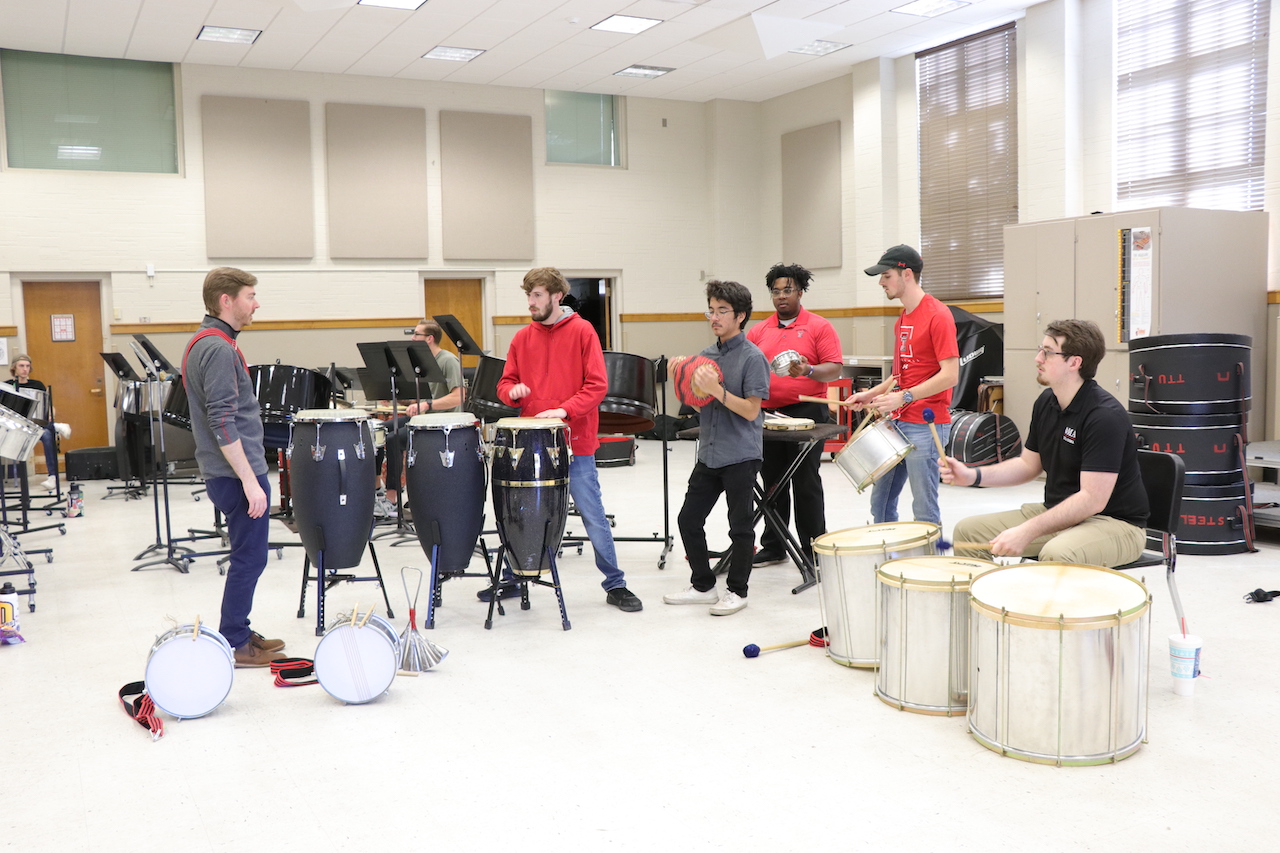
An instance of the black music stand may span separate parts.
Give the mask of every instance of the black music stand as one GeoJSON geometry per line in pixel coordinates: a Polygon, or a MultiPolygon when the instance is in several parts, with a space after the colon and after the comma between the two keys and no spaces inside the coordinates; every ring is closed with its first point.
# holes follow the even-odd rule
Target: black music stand
{"type": "Polygon", "coordinates": [[[455,316],[450,314],[434,315],[433,318],[440,326],[445,335],[453,342],[460,355],[472,355],[477,356],[484,355],[485,352],[468,333],[465,328],[455,316]]]}
{"type": "Polygon", "coordinates": [[[134,338],[141,346],[147,355],[152,365],[158,373],[176,375],[180,373],[150,341],[142,334],[133,334],[134,338]]]}
{"type": "MultiPolygon", "coordinates": [[[[123,434],[126,445],[125,458],[135,470],[122,472],[123,486],[108,486],[106,498],[114,497],[113,492],[123,492],[126,499],[141,498],[145,495],[147,486],[141,475],[146,450],[142,445],[142,436],[136,425],[129,422],[122,411],[119,416],[126,419],[123,434]],[[133,475],[136,471],[139,475],[135,484],[133,475]]],[[[141,377],[135,372],[123,354],[116,352],[102,352],[100,355],[121,384],[141,381],[141,377]]],[[[117,395],[117,406],[120,401],[117,395]]]]}
{"type": "MultiPolygon", "coordinates": [[[[389,399],[392,403],[392,435],[387,438],[387,452],[391,453],[394,443],[391,437],[399,434],[399,401],[405,376],[412,375],[406,371],[407,363],[402,365],[392,350],[393,344],[398,343],[403,346],[403,342],[358,342],[357,346],[367,366],[356,370],[367,401],[389,399]]],[[[404,521],[404,491],[398,482],[395,486],[397,495],[396,530],[376,536],[395,535],[403,539],[416,538],[413,528],[404,521]]]]}
{"type": "Polygon", "coordinates": [[[426,399],[421,396],[421,382],[447,384],[447,379],[431,350],[428,343],[420,341],[395,341],[387,343],[391,352],[401,366],[405,376],[414,378],[414,400],[426,399]]]}

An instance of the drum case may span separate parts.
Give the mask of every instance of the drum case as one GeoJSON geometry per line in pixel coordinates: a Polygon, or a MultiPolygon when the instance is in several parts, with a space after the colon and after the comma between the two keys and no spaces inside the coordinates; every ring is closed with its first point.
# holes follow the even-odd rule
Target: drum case
{"type": "Polygon", "coordinates": [[[117,452],[115,447],[96,447],[70,450],[65,453],[65,478],[69,481],[78,481],[104,479],[119,479],[117,452]]]}

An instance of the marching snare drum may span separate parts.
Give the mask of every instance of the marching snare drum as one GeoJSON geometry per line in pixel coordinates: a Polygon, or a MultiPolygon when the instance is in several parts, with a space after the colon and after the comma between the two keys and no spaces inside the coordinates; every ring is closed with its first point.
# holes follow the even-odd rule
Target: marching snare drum
{"type": "Polygon", "coordinates": [[[876,632],[876,571],[881,564],[893,559],[935,554],[940,528],[932,523],[912,521],[885,523],[827,533],[813,541],[819,598],[826,629],[828,657],[844,666],[870,668],[879,665],[879,639],[876,632]]]}
{"type": "Polygon", "coordinates": [[[500,537],[511,558],[513,571],[519,575],[539,575],[551,571],[548,553],[557,551],[564,533],[568,513],[570,449],[566,423],[559,419],[533,418],[503,418],[495,424],[492,467],[492,492],[495,518],[500,537]]]}
{"type": "Polygon", "coordinates": [[[464,572],[468,567],[483,526],[486,471],[480,439],[479,422],[473,413],[431,413],[415,416],[409,422],[406,480],[407,493],[414,512],[414,524],[420,542],[428,558],[432,555],[434,521],[441,538],[437,569],[442,572],[464,572]]]}
{"type": "Polygon", "coordinates": [[[216,709],[229,695],[234,675],[234,653],[221,634],[203,625],[182,625],[174,628],[159,636],[151,648],[145,672],[146,689],[156,707],[179,719],[197,718],[206,715],[216,709]]]}
{"type": "Polygon", "coordinates": [[[260,404],[264,429],[264,446],[269,449],[285,448],[289,442],[289,423],[299,411],[329,408],[332,394],[332,383],[324,374],[309,369],[279,364],[250,365],[248,369],[255,395],[260,404]]]}
{"type": "Polygon", "coordinates": [[[1137,750],[1146,734],[1147,676],[1150,648],[1150,595],[1141,582],[1111,569],[1063,563],[1023,563],[990,570],[971,582],[969,730],[978,742],[999,753],[1031,762],[1064,765],[1089,765],[1121,760],[1137,750]]]}
{"type": "Polygon", "coordinates": [[[990,561],[940,555],[895,559],[882,564],[877,571],[880,656],[876,692],[880,699],[902,711],[949,716],[964,713],[968,703],[969,592],[971,579],[998,566],[990,561]]]}
{"type": "Polygon", "coordinates": [[[43,428],[35,423],[5,407],[0,405],[0,457],[19,462],[26,462],[43,433],[43,428]]]}
{"type": "Polygon", "coordinates": [[[347,704],[364,704],[387,692],[396,674],[400,659],[399,638],[394,629],[385,619],[371,612],[360,618],[358,612],[342,614],[332,623],[318,643],[314,657],[314,670],[317,681],[333,697],[347,704]]]}
{"type": "Polygon", "coordinates": [[[914,448],[890,419],[881,419],[852,437],[836,455],[833,462],[850,480],[860,494],[903,460],[914,448]]]}
{"type": "Polygon", "coordinates": [[[298,411],[293,419],[287,453],[295,518],[299,535],[311,561],[326,570],[355,567],[361,562],[373,523],[375,472],[373,439],[366,414],[355,410],[314,409],[298,411]]]}

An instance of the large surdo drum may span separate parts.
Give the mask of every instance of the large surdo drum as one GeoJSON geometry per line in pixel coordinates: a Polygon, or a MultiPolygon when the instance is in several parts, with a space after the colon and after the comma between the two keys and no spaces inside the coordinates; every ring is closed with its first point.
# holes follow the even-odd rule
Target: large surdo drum
{"type": "Polygon", "coordinates": [[[299,534],[310,560],[326,570],[355,567],[361,562],[373,523],[375,476],[373,437],[365,413],[349,410],[314,409],[298,411],[293,419],[288,448],[293,508],[299,534]]]}
{"type": "Polygon", "coordinates": [[[548,554],[558,550],[566,526],[569,497],[569,467],[571,456],[567,424],[559,419],[531,418],[503,418],[495,424],[491,478],[495,517],[500,537],[510,556],[513,573],[520,575],[539,575],[552,570],[548,554]]]}
{"type": "Polygon", "coordinates": [[[286,447],[289,442],[289,424],[295,415],[302,411],[328,408],[331,402],[332,384],[326,375],[313,370],[281,364],[252,365],[248,368],[255,395],[260,404],[264,429],[264,447],[277,449],[286,447]]]}
{"type": "Polygon", "coordinates": [[[486,473],[478,420],[472,413],[429,413],[410,418],[407,457],[406,486],[418,538],[429,559],[432,555],[435,529],[439,531],[440,549],[436,568],[442,572],[464,572],[468,566],[483,526],[486,473]]]}

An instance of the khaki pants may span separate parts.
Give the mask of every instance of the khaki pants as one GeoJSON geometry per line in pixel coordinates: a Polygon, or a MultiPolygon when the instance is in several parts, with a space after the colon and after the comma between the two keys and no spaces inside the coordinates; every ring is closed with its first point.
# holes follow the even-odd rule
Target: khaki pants
{"type": "MultiPolygon", "coordinates": [[[[1048,562],[1060,562],[1107,567],[1119,566],[1136,560],[1143,551],[1147,534],[1144,529],[1108,516],[1095,515],[1068,529],[1032,540],[1022,556],[1048,562]]],[[[1006,530],[1037,516],[1046,511],[1044,503],[1025,504],[1019,509],[965,518],[955,525],[953,535],[955,541],[968,543],[987,542],[1006,530]]],[[[956,547],[956,556],[990,559],[990,554],[987,550],[956,547]]]]}

